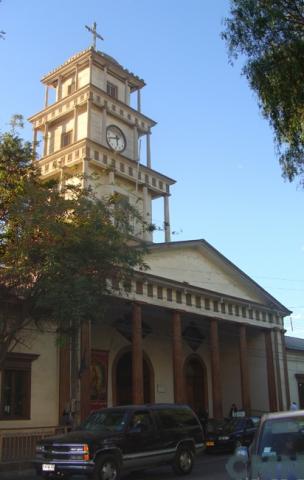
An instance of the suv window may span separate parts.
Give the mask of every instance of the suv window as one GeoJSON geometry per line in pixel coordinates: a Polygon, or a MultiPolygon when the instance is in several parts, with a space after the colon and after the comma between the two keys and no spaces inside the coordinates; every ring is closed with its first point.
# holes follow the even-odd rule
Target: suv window
{"type": "Polygon", "coordinates": [[[293,455],[299,453],[304,453],[304,417],[292,417],[294,418],[276,419],[265,421],[261,435],[258,452],[262,457],[268,457],[278,455],[293,455]]]}
{"type": "Polygon", "coordinates": [[[153,422],[150,413],[147,411],[137,411],[139,412],[134,412],[134,413],[131,419],[129,431],[134,432],[138,431],[141,432],[147,432],[153,430],[153,422]]]}
{"type": "Polygon", "coordinates": [[[123,432],[126,422],[126,411],[101,411],[103,410],[94,412],[80,425],[79,429],[82,430],[97,432],[102,431],[110,431],[123,432]]]}
{"type": "Polygon", "coordinates": [[[190,410],[186,409],[181,409],[175,408],[177,409],[166,409],[158,410],[157,413],[159,417],[161,425],[164,429],[177,428],[184,426],[197,426],[198,422],[190,410]]]}

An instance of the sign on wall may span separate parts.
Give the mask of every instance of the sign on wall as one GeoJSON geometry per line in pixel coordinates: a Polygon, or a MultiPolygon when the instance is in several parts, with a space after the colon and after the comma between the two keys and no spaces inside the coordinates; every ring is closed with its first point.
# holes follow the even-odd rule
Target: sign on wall
{"type": "Polygon", "coordinates": [[[108,374],[108,352],[100,350],[92,350],[91,367],[91,410],[99,409],[107,406],[107,396],[108,374]]]}

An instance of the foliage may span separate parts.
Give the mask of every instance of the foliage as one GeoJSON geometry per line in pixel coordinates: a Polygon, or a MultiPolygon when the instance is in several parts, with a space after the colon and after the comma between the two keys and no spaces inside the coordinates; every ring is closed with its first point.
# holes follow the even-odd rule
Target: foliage
{"type": "Polygon", "coordinates": [[[225,30],[221,36],[226,40],[229,50],[229,55],[232,62],[239,56],[246,57],[242,72],[247,78],[251,87],[257,94],[260,107],[264,116],[269,120],[274,132],[281,165],[284,177],[291,181],[298,177],[304,184],[304,138],[303,121],[304,99],[304,62],[304,5],[303,0],[231,0],[230,17],[225,19],[225,30]]]}
{"type": "Polygon", "coordinates": [[[135,217],[140,221],[138,214],[128,204],[121,202],[119,196],[111,196],[103,200],[97,199],[92,191],[67,180],[64,189],[59,192],[57,183],[41,183],[38,171],[33,167],[31,146],[18,137],[17,133],[11,132],[0,135],[0,213],[1,217],[0,244],[1,265],[0,274],[0,297],[2,305],[8,305],[13,297],[18,299],[16,305],[22,305],[15,309],[11,316],[7,314],[0,316],[0,365],[7,352],[22,340],[22,331],[30,322],[34,322],[42,329],[51,322],[60,333],[68,334],[83,321],[89,319],[99,321],[102,317],[105,295],[111,293],[110,280],[116,282],[127,282],[132,275],[134,267],[145,268],[142,258],[143,250],[141,246],[130,248],[129,242],[132,238],[133,229],[129,219],[135,217]]]}

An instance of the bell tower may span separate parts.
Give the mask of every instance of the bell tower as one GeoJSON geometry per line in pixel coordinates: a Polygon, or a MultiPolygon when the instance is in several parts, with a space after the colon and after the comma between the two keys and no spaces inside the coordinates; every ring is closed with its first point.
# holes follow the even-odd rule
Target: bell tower
{"type": "MultiPolygon", "coordinates": [[[[45,86],[45,102],[43,110],[28,119],[33,124],[34,146],[40,136],[42,149],[40,157],[37,157],[43,179],[56,178],[62,186],[66,177],[79,178],[79,173],[88,176],[98,173],[98,183],[92,186],[100,197],[117,192],[139,211],[147,224],[152,224],[152,201],[162,196],[164,208],[164,218],[163,222],[165,241],[170,242],[169,198],[171,185],[176,181],[152,169],[151,150],[151,129],[157,124],[141,112],[141,91],[145,84],[143,80],[123,67],[112,57],[100,51],[96,51],[93,46],[69,58],[66,62],[43,77],[42,82],[45,86]],[[139,143],[145,136],[144,162],[139,157],[139,143]],[[54,102],[50,102],[49,96],[53,89],[54,102]],[[136,108],[131,106],[135,100],[136,108]]],[[[148,242],[153,242],[152,231],[138,231],[135,235],[148,242]]],[[[87,28],[98,37],[95,24],[93,30],[87,28]]]]}

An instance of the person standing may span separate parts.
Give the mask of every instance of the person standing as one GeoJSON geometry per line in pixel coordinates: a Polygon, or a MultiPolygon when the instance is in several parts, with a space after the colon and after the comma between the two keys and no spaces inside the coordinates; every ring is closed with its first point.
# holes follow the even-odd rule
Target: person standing
{"type": "Polygon", "coordinates": [[[298,410],[298,406],[296,402],[294,401],[293,401],[290,406],[290,411],[293,411],[298,410]]]}
{"type": "Polygon", "coordinates": [[[229,414],[229,418],[230,416],[231,418],[235,416],[235,414],[238,410],[238,409],[235,403],[234,402],[231,406],[229,414]]]}

